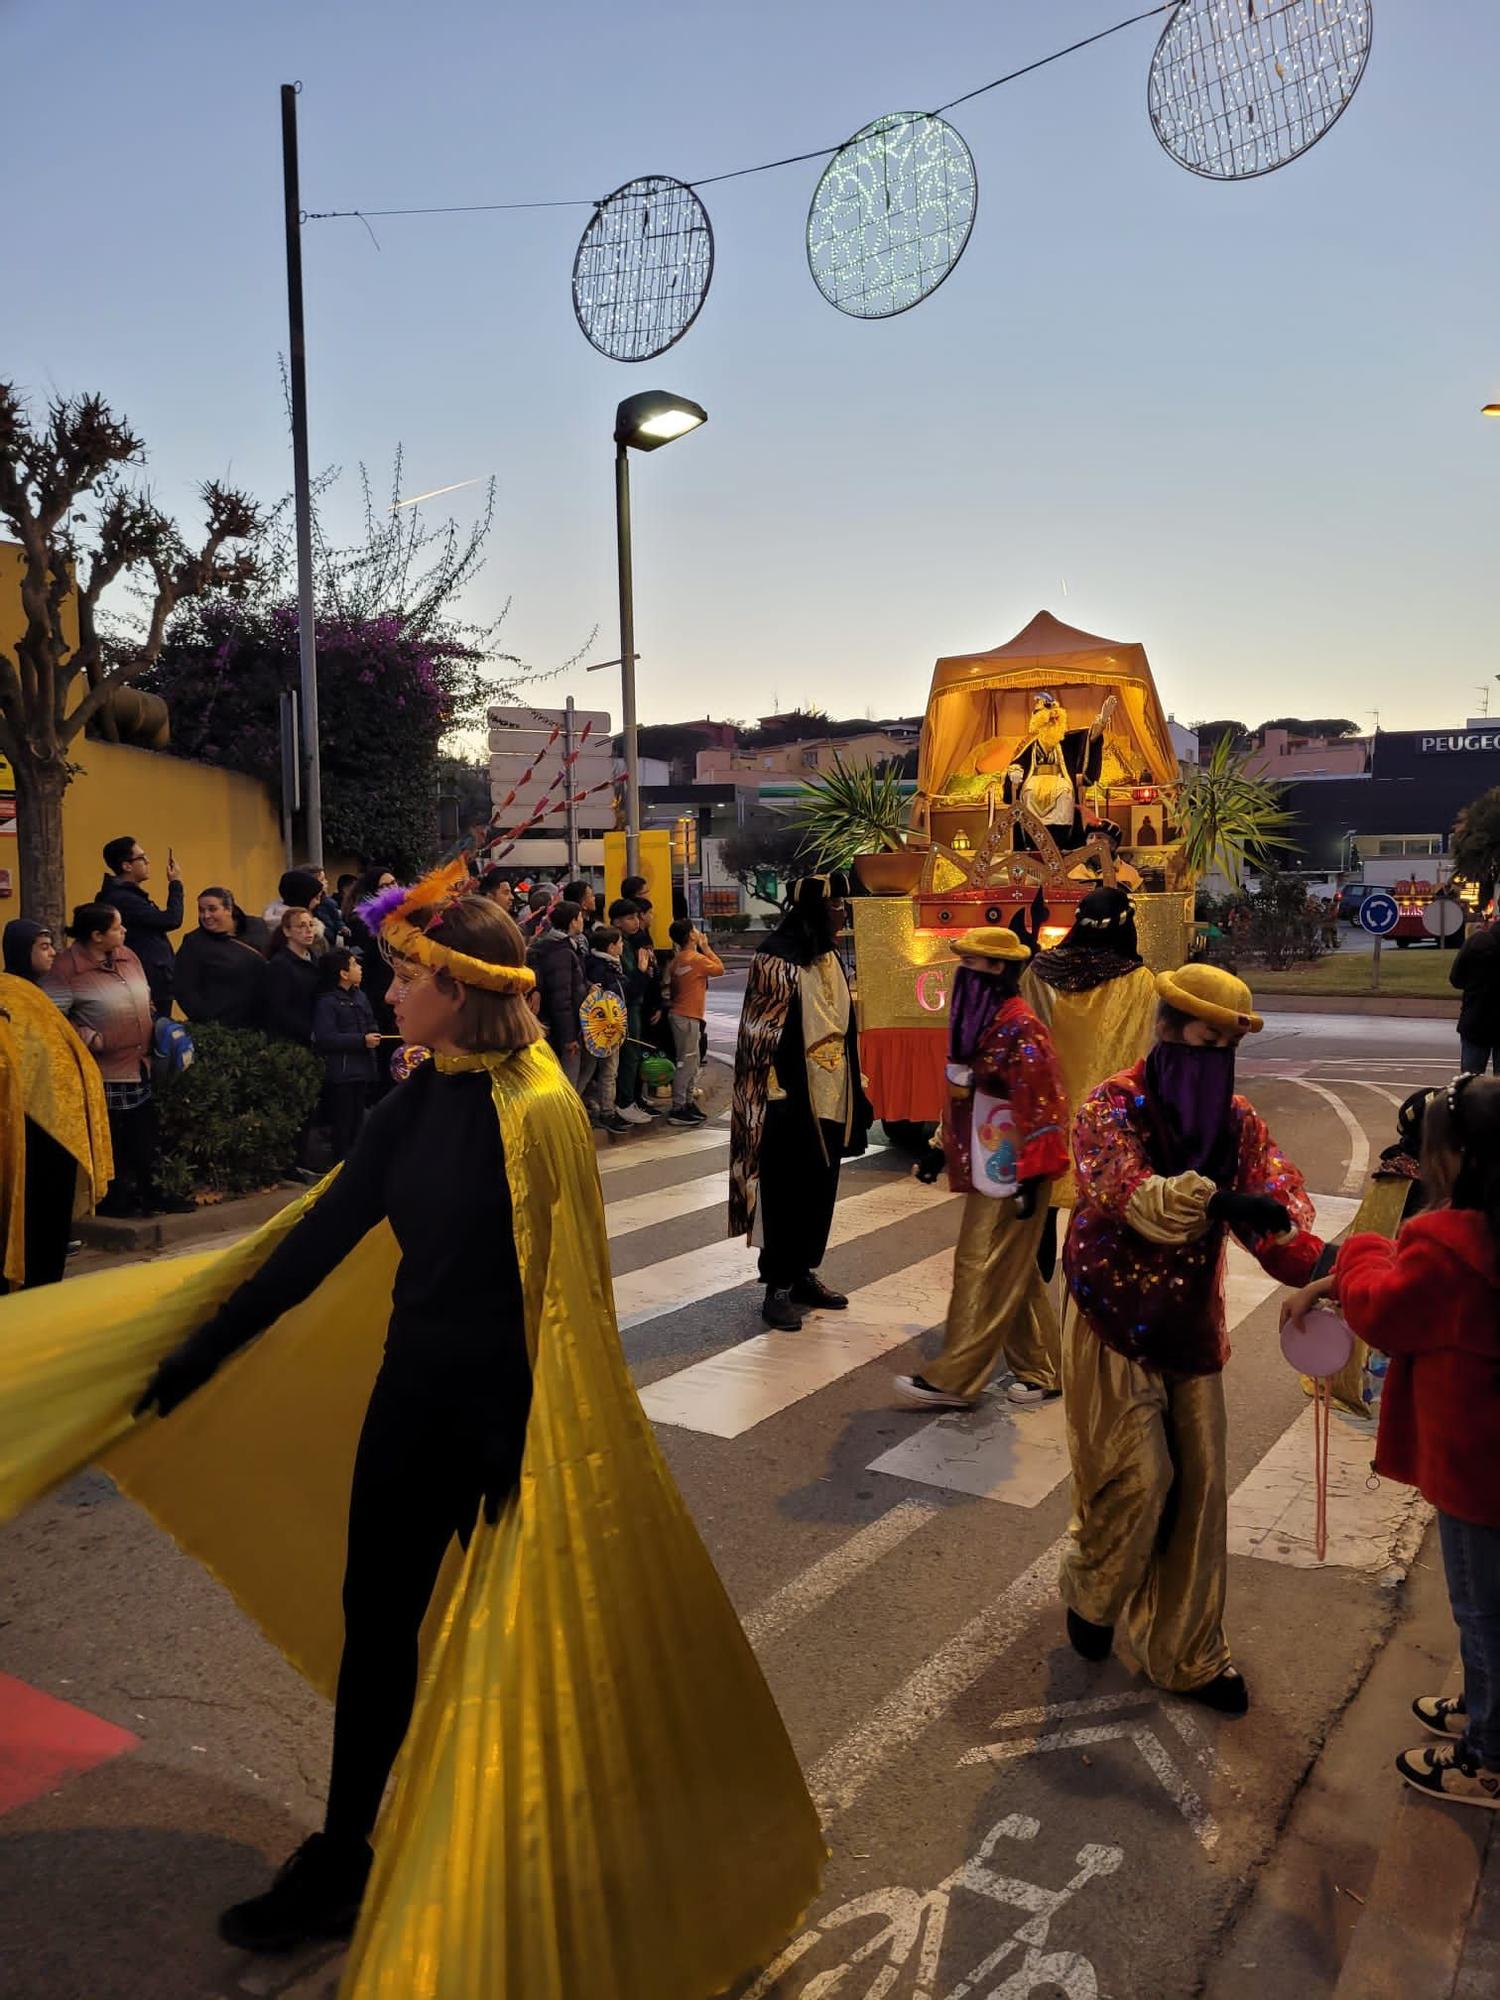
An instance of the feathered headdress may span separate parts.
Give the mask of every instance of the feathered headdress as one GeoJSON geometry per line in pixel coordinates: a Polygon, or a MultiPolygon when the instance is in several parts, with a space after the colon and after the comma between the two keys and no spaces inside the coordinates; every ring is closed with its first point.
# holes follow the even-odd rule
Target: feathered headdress
{"type": "Polygon", "coordinates": [[[410,960],[434,970],[442,970],[464,985],[498,993],[527,993],[537,984],[530,967],[502,965],[481,959],[441,943],[429,933],[467,889],[471,878],[466,862],[460,858],[431,871],[412,886],[393,885],[359,905],[359,914],[369,929],[380,937],[382,950],[394,958],[410,960]]]}

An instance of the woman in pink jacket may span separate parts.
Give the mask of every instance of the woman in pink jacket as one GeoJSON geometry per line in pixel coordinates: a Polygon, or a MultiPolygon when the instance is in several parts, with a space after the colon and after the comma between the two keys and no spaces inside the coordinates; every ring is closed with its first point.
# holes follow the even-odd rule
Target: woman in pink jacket
{"type": "Polygon", "coordinates": [[[149,1071],[154,1019],[149,987],[139,958],[125,946],[123,921],[113,905],[93,903],[76,908],[67,933],[73,942],[58,954],[43,984],[98,1062],[104,1083],[116,1178],[98,1211],[100,1215],[129,1216],[159,1213],[163,1205],[153,1184],[157,1128],[149,1071]]]}

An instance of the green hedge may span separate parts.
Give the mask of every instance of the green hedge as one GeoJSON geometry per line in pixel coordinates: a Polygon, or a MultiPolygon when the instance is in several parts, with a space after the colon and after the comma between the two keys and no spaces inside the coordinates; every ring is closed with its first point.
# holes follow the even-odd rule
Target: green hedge
{"type": "Polygon", "coordinates": [[[160,1090],[160,1178],[165,1191],[178,1194],[201,1190],[229,1196],[251,1192],[274,1183],[295,1158],[299,1134],[321,1095],[322,1065],[312,1051],[258,1032],[203,1024],[191,1028],[196,1053],[192,1065],[160,1090]]]}
{"type": "Polygon", "coordinates": [[[751,913],[736,913],[738,914],[720,915],[706,919],[706,926],[711,933],[726,933],[743,932],[750,928],[752,921],[751,913]]]}

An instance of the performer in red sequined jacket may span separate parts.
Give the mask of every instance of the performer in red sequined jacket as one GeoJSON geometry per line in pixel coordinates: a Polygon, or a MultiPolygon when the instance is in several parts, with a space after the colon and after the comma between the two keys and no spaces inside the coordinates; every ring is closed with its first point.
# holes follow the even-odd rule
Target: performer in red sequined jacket
{"type": "Polygon", "coordinates": [[[1249,1103],[1233,1091],[1234,1052],[1242,1036],[1263,1026],[1244,983],[1217,967],[1195,965],[1159,977],[1158,1040],[1146,1061],[1104,1083],[1082,1105],[1072,1133],[1079,1195],[1063,1256],[1070,1298],[1063,1340],[1063,1386],[1073,1481],[1074,1516],[1061,1579],[1071,1641],[1086,1658],[1104,1658],[1122,1622],[1130,1651],[1149,1680],[1230,1713],[1244,1713],[1249,1698],[1222,1631],[1228,1551],[1223,1370],[1229,1351],[1224,1325],[1223,1276],[1226,1236],[1231,1232],[1270,1275],[1292,1285],[1308,1281],[1322,1252],[1304,1182],[1249,1103]]]}
{"type": "Polygon", "coordinates": [[[951,1188],[966,1195],[942,1353],[922,1374],[896,1379],[900,1401],[905,1407],[971,1408],[1004,1357],[1014,1375],[1007,1397],[1021,1406],[1042,1403],[1060,1395],[1059,1332],[1056,1316],[1035,1260],[1049,1205],[1045,1189],[1067,1166],[1067,1101],[1050,1038],[1034,1012],[1017,994],[1019,975],[1030,956],[1027,946],[1008,928],[968,930],[954,945],[960,961],[949,1002],[949,1097],[943,1125],[951,1188]]]}

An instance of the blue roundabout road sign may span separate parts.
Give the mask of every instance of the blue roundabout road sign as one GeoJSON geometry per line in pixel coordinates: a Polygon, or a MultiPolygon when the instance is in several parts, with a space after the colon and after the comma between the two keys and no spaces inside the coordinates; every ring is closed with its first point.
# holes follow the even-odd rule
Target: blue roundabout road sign
{"type": "Polygon", "coordinates": [[[1361,927],[1374,936],[1381,937],[1390,933],[1399,921],[1399,908],[1394,898],[1382,891],[1367,896],[1360,904],[1358,916],[1361,927]]]}

